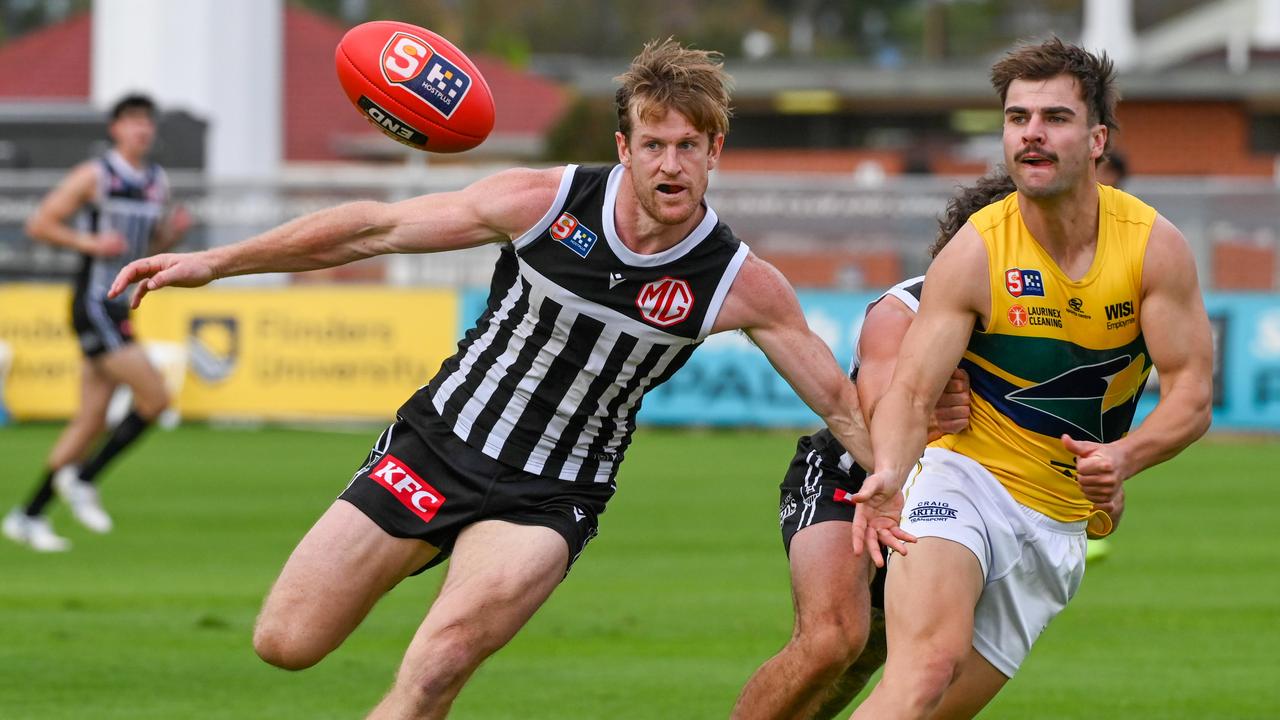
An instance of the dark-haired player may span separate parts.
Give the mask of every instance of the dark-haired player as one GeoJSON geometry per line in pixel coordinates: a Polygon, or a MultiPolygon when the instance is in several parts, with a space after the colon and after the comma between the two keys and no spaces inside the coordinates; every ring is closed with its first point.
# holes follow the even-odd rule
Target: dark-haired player
{"type": "MultiPolygon", "coordinates": [[[[735,719],[832,718],[851,701],[885,660],[883,612],[883,570],[876,572],[868,558],[854,558],[848,542],[855,507],[849,499],[857,492],[866,473],[827,430],[799,438],[797,450],[780,486],[780,527],[789,562],[795,615],[793,634],[786,646],[757,670],[742,691],[732,714],[735,719]]],[[[862,405],[871,409],[888,384],[901,340],[917,308],[924,277],[914,277],[895,286],[869,304],[855,346],[852,371],[862,405]]],[[[1006,174],[998,173],[981,178],[950,201],[930,256],[936,255],[972,212],[1013,191],[1006,174]]],[[[963,429],[968,423],[968,389],[966,376],[959,370],[935,409],[930,437],[963,429]]]]}
{"type": "MultiPolygon", "coordinates": [[[[855,697],[884,662],[886,652],[883,595],[884,569],[875,570],[869,559],[855,559],[846,549],[855,505],[848,499],[857,492],[866,473],[825,429],[799,439],[795,455],[780,486],[780,527],[791,570],[795,624],[790,642],[756,672],[743,691],[734,710],[734,718],[833,718],[855,697]]],[[[919,306],[924,279],[922,275],[899,283],[869,304],[855,346],[852,372],[863,406],[871,411],[887,387],[903,338],[919,306]]],[[[980,178],[952,197],[938,223],[938,234],[929,252],[934,258],[975,212],[1017,190],[1003,168],[980,178]]],[[[959,369],[947,386],[931,418],[929,439],[967,428],[969,405],[968,374],[959,369]]],[[[1123,509],[1123,491],[1102,507],[1118,525],[1123,509]]]]}
{"type": "Polygon", "coordinates": [[[184,210],[169,211],[169,184],[162,168],[148,159],[156,134],[156,107],[149,97],[135,94],[124,97],[112,108],[107,130],[113,145],[102,157],[79,164],[45,197],[25,226],[28,234],[39,241],[76,251],[83,257],[75,282],[70,316],[82,355],[80,399],[77,411],[49,452],[43,476],[26,505],[13,509],[3,520],[3,535],[40,552],[69,550],[70,542],[54,533],[46,512],[55,491],[66,500],[74,516],[89,530],[105,534],[113,524],[100,502],[96,482],[105,466],[136,441],[170,402],[162,378],[134,339],[125,298],[108,299],[108,291],[118,271],[128,263],[176,244],[191,222],[184,210]],[[93,442],[104,430],[109,400],[118,385],[127,385],[132,391],[134,404],[127,416],[112,428],[96,451],[85,458],[93,442]]]}
{"type": "Polygon", "coordinates": [[[917,538],[909,555],[894,554],[885,586],[888,653],[883,676],[854,718],[964,718],[976,715],[1017,671],[1044,629],[1076,593],[1084,573],[1086,533],[1107,535],[1115,522],[1103,507],[1136,473],[1174,456],[1205,432],[1210,422],[1212,353],[1209,327],[1189,246],[1175,226],[1137,198],[1096,181],[1095,162],[1107,152],[1117,98],[1111,61],[1056,38],[1015,48],[993,66],[991,79],[1002,103],[1004,161],[1018,192],[975,213],[932,262],[917,315],[902,343],[893,377],[871,420],[875,471],[863,480],[853,525],[854,550],[881,559],[880,545],[895,545],[903,530],[917,538]],[[927,413],[958,363],[971,375],[972,401],[969,428],[926,445],[927,413]],[[1153,365],[1161,376],[1161,399],[1139,427],[1129,432],[1138,397],[1153,365]]]}

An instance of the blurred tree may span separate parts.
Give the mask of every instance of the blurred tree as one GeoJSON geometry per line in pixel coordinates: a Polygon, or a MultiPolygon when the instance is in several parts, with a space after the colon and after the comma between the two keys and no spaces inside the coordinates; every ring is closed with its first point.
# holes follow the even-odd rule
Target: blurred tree
{"type": "MultiPolygon", "coordinates": [[[[720,50],[728,57],[744,57],[744,38],[764,33],[777,54],[799,58],[856,60],[891,67],[907,62],[950,62],[960,58],[984,62],[1017,40],[1054,33],[1072,39],[1080,33],[1083,0],[675,0],[665,3],[637,0],[289,0],[352,23],[376,19],[395,19],[428,27],[472,51],[497,55],[520,65],[533,54],[571,54],[598,57],[628,57],[646,40],[672,35],[695,46],[720,50]]],[[[1205,0],[1133,0],[1138,26],[1149,27],[1205,0]]],[[[86,8],[90,0],[0,0],[0,6],[21,8],[20,16],[51,4],[67,3],[86,8]]],[[[8,12],[0,14],[0,33],[9,19],[8,12]]]]}
{"type": "Polygon", "coordinates": [[[90,0],[0,0],[0,44],[31,30],[66,19],[71,14],[88,10],[91,4],[90,0]]]}
{"type": "Polygon", "coordinates": [[[614,136],[617,129],[617,116],[612,106],[604,103],[593,103],[578,97],[548,136],[544,160],[555,162],[616,162],[617,154],[614,136]]]}

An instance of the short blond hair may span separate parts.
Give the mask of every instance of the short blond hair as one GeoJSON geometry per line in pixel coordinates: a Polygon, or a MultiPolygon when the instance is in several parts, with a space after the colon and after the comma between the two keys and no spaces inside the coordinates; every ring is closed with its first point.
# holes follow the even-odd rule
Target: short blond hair
{"type": "Polygon", "coordinates": [[[727,134],[729,127],[731,78],[723,69],[723,55],[717,52],[685,48],[672,38],[647,43],[626,72],[614,79],[622,84],[615,95],[619,130],[625,137],[630,138],[632,119],[630,111],[634,105],[637,117],[643,120],[658,120],[670,109],[680,112],[700,131],[712,136],[727,134]]]}

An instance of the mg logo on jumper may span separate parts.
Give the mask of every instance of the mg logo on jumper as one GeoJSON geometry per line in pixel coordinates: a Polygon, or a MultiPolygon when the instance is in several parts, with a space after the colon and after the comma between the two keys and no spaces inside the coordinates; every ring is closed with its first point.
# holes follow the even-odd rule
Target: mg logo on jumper
{"type": "Polygon", "coordinates": [[[386,454],[370,474],[370,478],[388,490],[408,509],[425,522],[431,521],[445,501],[444,496],[393,455],[386,454]]]}
{"type": "Polygon", "coordinates": [[[690,286],[686,281],[669,277],[665,277],[642,286],[635,303],[645,319],[658,326],[667,327],[687,319],[692,309],[694,299],[690,286]]]}
{"type": "Polygon", "coordinates": [[[464,98],[472,83],[470,76],[447,59],[435,52],[425,41],[404,32],[397,32],[391,38],[381,53],[381,66],[384,77],[388,82],[403,87],[447,118],[451,116],[464,98]]]}

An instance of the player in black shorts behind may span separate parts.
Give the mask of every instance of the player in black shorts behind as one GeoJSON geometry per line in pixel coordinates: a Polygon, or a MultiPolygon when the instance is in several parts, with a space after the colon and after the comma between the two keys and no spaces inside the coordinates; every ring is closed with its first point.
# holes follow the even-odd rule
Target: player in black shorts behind
{"type": "Polygon", "coordinates": [[[26,232],[37,240],[80,252],[82,260],[76,279],[70,316],[83,357],[79,407],[49,453],[44,474],[26,505],[13,509],[3,520],[3,535],[40,552],[67,551],[71,542],[55,534],[46,516],[55,491],[66,500],[74,516],[91,531],[105,533],[112,528],[111,518],[101,506],[95,481],[105,466],[141,435],[170,402],[161,377],[134,340],[127,301],[107,299],[107,292],[117,272],[129,262],[175,245],[191,222],[185,211],[168,212],[169,184],[161,167],[147,160],[156,135],[155,106],[148,97],[130,94],[112,108],[108,130],[113,147],[101,157],[78,165],[46,196],[26,225],[26,232]],[[104,429],[109,400],[118,384],[131,387],[135,405],[86,461],[87,450],[104,429]]]}
{"type": "MultiPolygon", "coordinates": [[[[828,432],[824,430],[799,438],[797,449],[780,486],[780,526],[790,565],[795,613],[794,633],[785,647],[758,669],[742,690],[733,712],[734,719],[833,718],[857,695],[885,659],[883,600],[884,568],[877,570],[868,559],[856,560],[851,548],[851,528],[855,506],[849,498],[858,491],[867,473],[828,432]]],[[[890,381],[898,348],[919,304],[923,276],[901,282],[868,305],[860,334],[855,342],[852,375],[867,416],[890,381]]],[[[974,212],[1013,191],[1012,181],[1001,171],[981,178],[949,201],[930,255],[934,257],[974,212]]],[[[937,404],[930,437],[962,430],[968,423],[969,400],[967,375],[958,369],[937,404]]]]}

